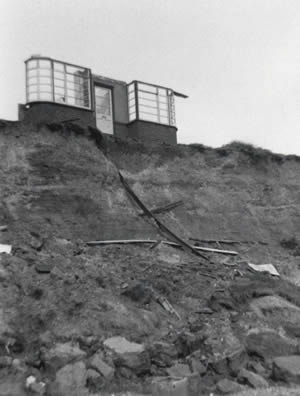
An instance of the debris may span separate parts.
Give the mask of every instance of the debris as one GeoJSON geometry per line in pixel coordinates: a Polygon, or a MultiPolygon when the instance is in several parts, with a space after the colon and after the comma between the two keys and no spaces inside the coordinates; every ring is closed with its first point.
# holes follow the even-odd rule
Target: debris
{"type": "Polygon", "coordinates": [[[223,394],[231,394],[243,391],[245,388],[245,387],[231,380],[225,378],[219,381],[216,386],[218,391],[223,394]]]}
{"type": "Polygon", "coordinates": [[[157,365],[155,366],[162,367],[171,366],[173,360],[177,358],[177,350],[175,345],[173,344],[161,341],[156,341],[158,342],[151,343],[148,348],[147,348],[150,355],[151,363],[157,365]]]}
{"type": "Polygon", "coordinates": [[[199,308],[198,310],[194,311],[199,314],[213,314],[214,312],[213,310],[207,307],[203,307],[205,308],[199,308]]]}
{"type": "MultiPolygon", "coordinates": [[[[131,240],[114,240],[92,241],[88,241],[87,244],[89,246],[105,245],[112,244],[155,244],[162,243],[171,246],[179,247],[181,246],[182,248],[182,244],[174,242],[168,241],[162,241],[146,239],[141,240],[135,239],[131,240]]],[[[231,255],[238,255],[238,252],[234,251],[215,249],[197,246],[193,246],[189,245],[191,248],[197,251],[199,250],[207,252],[217,253],[231,255]]]]}
{"type": "Polygon", "coordinates": [[[198,242],[209,243],[229,244],[256,244],[256,243],[264,245],[268,245],[268,243],[264,241],[254,241],[236,240],[227,240],[209,239],[190,238],[189,238],[190,240],[198,242]]]}
{"type": "MultiPolygon", "coordinates": [[[[164,206],[159,207],[152,209],[150,209],[150,212],[153,214],[158,214],[164,212],[170,211],[178,207],[179,206],[183,205],[183,201],[181,200],[177,201],[166,205],[164,206]]],[[[143,212],[139,215],[141,216],[145,216],[145,213],[143,212]]]]}
{"type": "Polygon", "coordinates": [[[52,265],[54,264],[43,262],[45,263],[41,262],[35,265],[35,270],[39,273],[50,273],[54,266],[52,265]]]}
{"type": "Polygon", "coordinates": [[[181,319],[180,315],[178,313],[165,297],[158,296],[157,299],[157,300],[163,308],[167,311],[172,314],[175,314],[179,320],[181,319]]]}
{"type": "Polygon", "coordinates": [[[189,366],[186,364],[185,364],[177,362],[174,365],[166,370],[169,376],[175,378],[186,377],[190,375],[191,373],[189,366]]]}
{"type": "Polygon", "coordinates": [[[288,383],[293,383],[300,384],[300,355],[292,355],[290,356],[284,356],[278,357],[273,360],[273,378],[276,380],[284,381],[288,383]]]}
{"type": "Polygon", "coordinates": [[[115,336],[108,339],[104,341],[103,345],[107,348],[114,352],[116,356],[116,365],[121,367],[125,367],[132,370],[137,375],[145,373],[149,371],[151,365],[150,358],[148,353],[145,349],[144,345],[129,341],[123,337],[119,336],[115,336]]]}
{"type": "Polygon", "coordinates": [[[8,227],[7,225],[3,225],[5,226],[0,226],[0,232],[7,231],[8,227]]]}
{"type": "Polygon", "coordinates": [[[12,249],[12,245],[4,244],[0,244],[0,253],[4,253],[11,254],[12,249]]]}
{"type": "Polygon", "coordinates": [[[74,364],[69,364],[63,367],[58,371],[56,373],[56,377],[55,381],[49,388],[48,394],[85,396],[88,394],[86,387],[87,371],[84,362],[80,361],[74,364]]]}
{"type": "Polygon", "coordinates": [[[249,385],[254,388],[267,388],[269,385],[267,381],[261,376],[245,369],[243,369],[239,372],[238,377],[238,379],[249,385]]]}
{"type": "Polygon", "coordinates": [[[77,346],[70,343],[57,343],[54,347],[49,350],[42,350],[42,360],[45,364],[47,366],[55,371],[69,363],[71,363],[82,359],[86,357],[86,353],[77,346]]]}
{"type": "Polygon", "coordinates": [[[183,249],[189,253],[191,253],[201,257],[206,260],[209,260],[206,256],[201,254],[195,249],[187,242],[182,239],[175,234],[167,227],[155,217],[152,213],[142,202],[136,195],[124,178],[120,172],[119,171],[119,175],[121,182],[128,193],[133,199],[136,203],[144,212],[147,216],[154,220],[154,223],[161,233],[168,235],[171,239],[176,240],[179,245],[182,246],[183,249]]]}
{"type": "Polygon", "coordinates": [[[248,266],[252,269],[259,272],[267,272],[271,274],[272,275],[276,276],[280,276],[280,275],[276,269],[273,264],[263,264],[257,265],[250,263],[248,263],[248,266]]]}
{"type": "Polygon", "coordinates": [[[261,331],[263,332],[249,334],[246,339],[246,349],[249,355],[253,355],[258,356],[265,360],[276,357],[281,356],[291,355],[297,353],[297,346],[291,341],[287,338],[282,337],[278,334],[272,331],[261,331]]]}
{"type": "Polygon", "coordinates": [[[114,377],[115,369],[110,366],[102,360],[102,357],[100,353],[95,353],[97,354],[93,355],[90,361],[90,367],[95,370],[99,372],[102,376],[109,380],[110,380],[114,377]]]}
{"type": "Polygon", "coordinates": [[[149,304],[151,300],[152,296],[152,290],[148,287],[147,287],[140,283],[138,283],[130,287],[129,287],[122,292],[122,296],[123,295],[133,300],[142,304],[149,304]]]}

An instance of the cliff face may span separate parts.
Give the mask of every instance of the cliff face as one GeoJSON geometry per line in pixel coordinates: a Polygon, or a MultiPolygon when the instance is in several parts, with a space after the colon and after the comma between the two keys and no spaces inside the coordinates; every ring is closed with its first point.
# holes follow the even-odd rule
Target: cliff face
{"type": "MultiPolygon", "coordinates": [[[[120,366],[120,359],[113,362],[107,358],[103,342],[106,337],[117,335],[150,346],[146,352],[152,356],[154,342],[161,341],[171,344],[172,352],[168,366],[179,359],[187,364],[186,337],[195,337],[197,346],[210,362],[230,354],[238,346],[244,345],[249,329],[284,328],[287,332],[299,326],[300,290],[295,285],[299,282],[300,188],[300,157],[277,155],[236,142],[216,150],[198,145],[167,147],[146,147],[139,143],[94,137],[98,132],[69,125],[33,126],[3,121],[0,128],[0,225],[8,225],[7,231],[0,233],[0,242],[13,245],[13,255],[0,255],[0,353],[4,354],[7,340],[16,339],[22,347],[11,354],[26,364],[25,373],[33,371],[50,386],[60,375],[48,371],[42,356],[51,345],[68,341],[77,342],[87,353],[83,367],[88,366],[90,357],[98,350],[107,364],[115,364],[115,381],[104,382],[95,388],[109,390],[135,389],[143,391],[153,376],[167,374],[154,358],[143,377],[120,366]],[[180,200],[184,203],[169,212],[158,215],[159,220],[185,240],[200,239],[247,241],[231,245],[202,243],[208,247],[237,250],[239,256],[210,255],[211,262],[205,262],[182,251],[168,246],[123,246],[87,247],[87,240],[163,238],[127,194],[119,178],[118,169],[138,196],[150,209],[180,200]],[[246,262],[274,264],[283,277],[279,280],[250,274],[246,262]],[[181,319],[162,308],[156,298],[157,294],[166,298],[176,309],[181,319]],[[198,313],[209,305],[213,308],[213,316],[198,313]],[[258,300],[267,296],[270,300],[258,300]]],[[[9,381],[14,384],[24,380],[10,366],[0,371],[0,381],[9,381]]],[[[204,394],[211,390],[211,372],[207,378],[202,373],[201,384],[204,394]]],[[[89,385],[83,384],[86,392],[89,385]]]]}

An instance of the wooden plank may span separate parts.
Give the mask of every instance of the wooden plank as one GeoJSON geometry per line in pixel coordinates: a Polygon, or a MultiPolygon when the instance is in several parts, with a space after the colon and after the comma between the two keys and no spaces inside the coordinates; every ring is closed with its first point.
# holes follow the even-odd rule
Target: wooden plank
{"type": "MultiPolygon", "coordinates": [[[[160,242],[167,245],[177,247],[181,247],[181,244],[175,242],[167,241],[163,241],[144,239],[146,240],[131,239],[133,240],[111,240],[91,241],[87,242],[87,245],[92,246],[102,245],[121,244],[154,244],[158,242],[160,242]]],[[[192,246],[193,249],[207,252],[223,254],[230,255],[238,255],[238,252],[234,251],[215,249],[203,247],[196,246],[192,246]]]]}
{"type": "Polygon", "coordinates": [[[181,245],[183,249],[189,253],[194,254],[201,257],[206,260],[210,260],[206,256],[202,254],[197,250],[193,248],[190,244],[179,237],[165,226],[162,222],[158,220],[144,204],[136,195],[119,171],[119,176],[122,183],[124,187],[128,193],[136,203],[145,213],[149,218],[153,219],[156,226],[163,234],[176,241],[181,245]]]}
{"type": "Polygon", "coordinates": [[[226,240],[212,239],[188,238],[191,240],[196,242],[209,243],[231,244],[253,244],[258,243],[263,245],[267,245],[268,243],[264,241],[255,241],[237,240],[226,240]]]}

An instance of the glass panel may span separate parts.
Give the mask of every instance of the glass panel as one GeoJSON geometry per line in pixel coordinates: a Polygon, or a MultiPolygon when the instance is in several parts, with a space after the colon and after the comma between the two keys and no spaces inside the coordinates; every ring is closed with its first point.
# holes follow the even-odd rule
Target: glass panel
{"type": "Polygon", "coordinates": [[[144,84],[142,83],[138,83],[138,90],[141,91],[141,90],[156,94],[157,90],[157,87],[149,85],[144,84]]]}
{"type": "Polygon", "coordinates": [[[139,113],[140,119],[148,121],[157,122],[158,122],[158,117],[154,115],[142,113],[139,113]]]}
{"type": "Polygon", "coordinates": [[[31,69],[27,71],[27,73],[28,77],[37,76],[38,74],[38,69],[31,69]]]}
{"type": "Polygon", "coordinates": [[[37,60],[29,60],[27,63],[27,67],[28,69],[37,68],[37,60]]]}
{"type": "Polygon", "coordinates": [[[60,87],[64,87],[64,81],[63,80],[55,79],[54,78],[54,82],[55,86],[60,87]]]}
{"type": "Polygon", "coordinates": [[[41,60],[40,58],[39,63],[39,67],[42,68],[51,68],[51,62],[48,60],[41,60]]]}
{"type": "Polygon", "coordinates": [[[47,92],[41,92],[40,95],[40,100],[47,100],[52,101],[52,94],[47,92]]]}
{"type": "Polygon", "coordinates": [[[36,76],[32,77],[27,79],[27,84],[28,86],[34,84],[38,84],[38,77],[36,76]]]}
{"type": "Polygon", "coordinates": [[[46,76],[50,78],[51,76],[51,69],[40,69],[39,71],[39,75],[42,76],[46,76]]]}
{"type": "Polygon", "coordinates": [[[28,95],[29,101],[33,101],[38,100],[38,94],[36,93],[31,93],[28,95]]]}
{"type": "Polygon", "coordinates": [[[64,64],[58,62],[54,62],[54,69],[55,71],[59,71],[64,72],[64,64]]]}
{"type": "Polygon", "coordinates": [[[55,96],[55,102],[61,103],[65,103],[65,99],[64,95],[61,95],[56,93],[55,96]]]}
{"type": "Polygon", "coordinates": [[[40,84],[45,84],[49,85],[47,84],[51,85],[52,84],[51,79],[50,77],[40,77],[39,80],[40,84]]]}

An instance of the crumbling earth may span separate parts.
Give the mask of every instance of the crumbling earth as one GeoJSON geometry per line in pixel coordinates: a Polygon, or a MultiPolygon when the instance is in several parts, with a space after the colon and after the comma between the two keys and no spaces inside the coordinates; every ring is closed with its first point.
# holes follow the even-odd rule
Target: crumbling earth
{"type": "Polygon", "coordinates": [[[8,226],[0,231],[0,243],[13,245],[12,254],[0,254],[0,395],[24,395],[75,396],[119,393],[166,395],[252,394],[250,390],[275,395],[280,386],[289,389],[277,394],[297,395],[300,379],[300,338],[299,237],[300,158],[281,156],[239,144],[215,150],[200,146],[146,147],[138,143],[101,138],[99,131],[61,124],[42,125],[2,122],[0,130],[0,226],[8,226]],[[87,246],[89,240],[126,239],[166,239],[127,194],[118,176],[118,168],[145,205],[150,208],[182,199],[183,205],[156,216],[185,241],[219,249],[231,249],[240,253],[235,256],[206,252],[207,260],[175,247],[159,244],[87,246]],[[276,277],[251,270],[247,263],[273,263],[282,276],[276,277]],[[167,301],[177,314],[167,311],[161,301],[167,301]]]}

